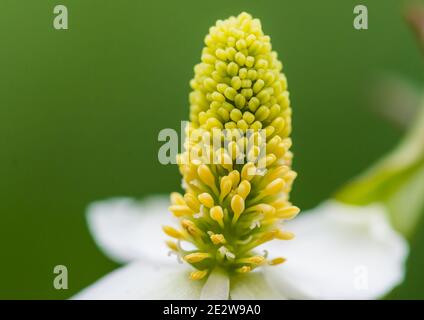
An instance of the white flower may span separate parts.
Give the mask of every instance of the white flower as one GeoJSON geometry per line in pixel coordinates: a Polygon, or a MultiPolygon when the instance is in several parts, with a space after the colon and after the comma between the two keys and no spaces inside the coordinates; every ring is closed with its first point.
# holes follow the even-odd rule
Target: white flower
{"type": "Polygon", "coordinates": [[[226,274],[217,270],[211,273],[207,279],[196,281],[189,279],[189,273],[193,269],[187,264],[176,263],[174,255],[170,257],[165,242],[166,236],[161,229],[162,225],[169,224],[168,203],[167,197],[153,197],[140,202],[130,199],[114,199],[92,204],[88,211],[88,222],[97,243],[109,257],[127,265],[107,275],[74,297],[78,299],[372,299],[382,297],[404,279],[404,264],[408,254],[408,245],[401,235],[394,231],[387,219],[384,207],[378,204],[366,206],[349,206],[333,200],[325,202],[316,208],[303,213],[294,220],[286,223],[296,235],[296,239],[289,241],[270,241],[259,248],[288,259],[283,265],[262,267],[247,274],[229,278],[226,274]]]}

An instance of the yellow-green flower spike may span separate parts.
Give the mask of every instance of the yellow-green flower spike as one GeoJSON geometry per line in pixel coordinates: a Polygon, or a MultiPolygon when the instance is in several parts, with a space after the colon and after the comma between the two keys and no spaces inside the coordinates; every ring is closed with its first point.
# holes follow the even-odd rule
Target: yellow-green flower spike
{"type": "Polygon", "coordinates": [[[164,232],[176,240],[167,242],[168,247],[196,269],[189,277],[194,280],[202,279],[217,267],[230,273],[245,273],[264,265],[278,265],[286,260],[281,257],[268,258],[265,253],[255,252],[257,246],[272,240],[291,240],[294,236],[291,232],[280,230],[281,222],[295,217],[300,210],[289,202],[289,193],[296,175],[291,169],[292,155],[290,151],[291,113],[286,78],[282,72],[282,65],[271,45],[270,37],[263,34],[260,21],[242,12],[238,17],[231,17],[225,21],[218,20],[206,37],[200,63],[194,67],[195,76],[190,83],[192,90],[189,97],[190,105],[190,118],[184,152],[177,157],[183,179],[184,195],[172,193],[170,210],[180,221],[180,229],[164,226],[164,232]],[[203,138],[209,134],[213,137],[217,129],[224,133],[218,136],[218,145],[204,145],[203,138]],[[182,241],[192,242],[196,249],[187,252],[178,244],[182,241]],[[265,154],[261,154],[258,144],[248,148],[253,141],[265,145],[265,154]],[[221,138],[226,138],[231,133],[228,143],[221,143],[221,138]],[[203,130],[201,134],[191,134],[196,130],[203,130]],[[249,131],[255,134],[246,135],[249,131]]]}

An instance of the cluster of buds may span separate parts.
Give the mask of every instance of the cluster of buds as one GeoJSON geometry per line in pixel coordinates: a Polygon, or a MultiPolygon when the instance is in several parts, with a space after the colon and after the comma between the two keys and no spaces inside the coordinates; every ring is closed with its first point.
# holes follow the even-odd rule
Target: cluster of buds
{"type": "Polygon", "coordinates": [[[255,252],[255,248],[271,240],[291,240],[295,235],[282,229],[282,222],[294,218],[300,210],[289,202],[289,195],[296,173],[291,170],[292,154],[289,150],[291,146],[291,111],[286,79],[282,71],[282,66],[271,46],[270,37],[263,34],[260,21],[245,13],[224,21],[218,20],[206,37],[200,63],[194,67],[195,76],[190,83],[192,90],[190,94],[190,124],[187,128],[184,152],[178,156],[178,163],[183,179],[184,194],[172,193],[170,210],[180,223],[180,228],[165,226],[163,231],[174,239],[167,242],[170,249],[196,269],[190,274],[193,280],[203,279],[217,266],[231,273],[246,273],[264,264],[275,265],[285,261],[282,257],[268,257],[266,252],[255,252]],[[195,249],[183,248],[180,242],[190,242],[195,249]]]}

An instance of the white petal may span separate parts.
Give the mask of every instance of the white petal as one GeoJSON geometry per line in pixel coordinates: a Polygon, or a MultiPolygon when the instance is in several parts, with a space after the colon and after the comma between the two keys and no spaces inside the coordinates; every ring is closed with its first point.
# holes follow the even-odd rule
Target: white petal
{"type": "Polygon", "coordinates": [[[288,297],[298,299],[372,299],[381,297],[402,281],[404,276],[404,265],[408,252],[408,246],[405,240],[396,232],[392,229],[382,206],[376,205],[363,207],[349,206],[333,201],[328,201],[313,210],[302,214],[292,222],[285,224],[287,230],[293,231],[296,235],[295,239],[288,241],[272,241],[266,247],[275,255],[284,256],[289,260],[280,266],[266,268],[266,273],[270,281],[277,282],[288,297]]]}
{"type": "Polygon", "coordinates": [[[274,300],[287,299],[283,296],[282,296],[278,289],[273,286],[264,276],[262,272],[257,272],[256,271],[242,275],[231,278],[231,282],[230,297],[233,300],[274,300]]]}
{"type": "Polygon", "coordinates": [[[103,251],[111,258],[119,262],[126,262],[144,259],[175,263],[175,259],[168,257],[168,249],[165,244],[166,236],[162,230],[162,226],[172,224],[173,218],[167,209],[169,202],[168,198],[163,196],[151,197],[139,202],[135,200],[127,198],[118,198],[96,202],[90,205],[87,212],[87,218],[89,227],[96,242],[103,251]]]}
{"type": "Polygon", "coordinates": [[[202,290],[200,299],[205,300],[228,300],[229,296],[229,290],[230,282],[228,274],[221,270],[216,267],[209,276],[202,290]]]}
{"type": "Polygon", "coordinates": [[[133,300],[137,299],[146,300],[165,299],[163,300],[174,299],[189,300],[199,299],[203,283],[202,281],[194,281],[189,279],[189,266],[177,264],[173,265],[154,264],[147,262],[133,262],[107,275],[75,296],[73,299],[84,300],[133,300]]]}

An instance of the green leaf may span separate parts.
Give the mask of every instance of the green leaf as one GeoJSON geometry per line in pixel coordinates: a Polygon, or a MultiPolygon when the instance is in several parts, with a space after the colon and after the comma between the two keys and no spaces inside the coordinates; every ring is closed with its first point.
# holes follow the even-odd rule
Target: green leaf
{"type": "Polygon", "coordinates": [[[350,182],[338,192],[336,193],[335,198],[340,201],[351,204],[362,205],[366,205],[375,202],[383,203],[388,209],[393,226],[407,237],[411,236],[423,210],[424,204],[424,107],[421,107],[413,125],[399,145],[394,150],[384,157],[364,173],[350,182]]]}

